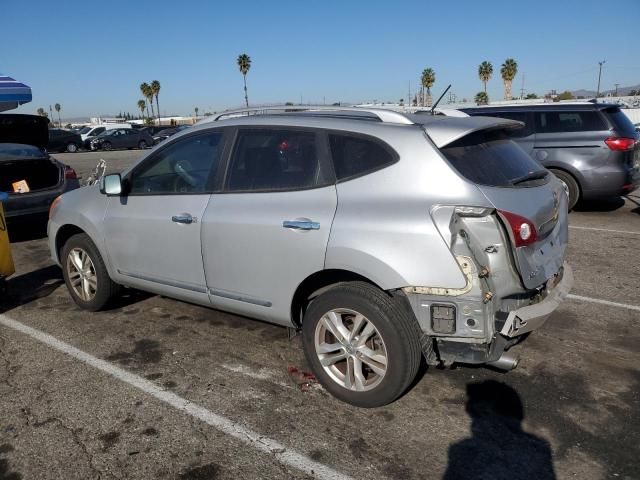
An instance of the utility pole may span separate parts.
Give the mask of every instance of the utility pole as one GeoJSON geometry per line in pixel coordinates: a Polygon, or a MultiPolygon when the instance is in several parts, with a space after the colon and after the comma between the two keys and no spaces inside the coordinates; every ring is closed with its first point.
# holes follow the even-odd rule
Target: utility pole
{"type": "Polygon", "coordinates": [[[411,83],[409,80],[408,85],[408,99],[407,101],[410,108],[412,106],[411,91],[411,83]]]}
{"type": "Polygon", "coordinates": [[[524,97],[525,88],[524,90],[525,75],[523,71],[522,81],[521,90],[520,100],[521,99],[525,98],[524,97]]]}
{"type": "Polygon", "coordinates": [[[598,62],[599,66],[598,84],[597,88],[596,99],[599,97],[600,91],[600,86],[601,76],[602,66],[605,62],[606,64],[606,60],[602,60],[604,61],[598,62]]]}
{"type": "Polygon", "coordinates": [[[618,95],[618,91],[619,83],[615,83],[614,86],[615,84],[615,97],[619,96],[618,95]]]}

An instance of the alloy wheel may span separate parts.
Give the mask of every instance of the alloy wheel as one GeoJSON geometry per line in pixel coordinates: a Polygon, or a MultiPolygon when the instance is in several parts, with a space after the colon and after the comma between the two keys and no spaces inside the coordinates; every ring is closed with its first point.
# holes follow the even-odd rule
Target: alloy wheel
{"type": "Polygon", "coordinates": [[[67,257],[66,267],[70,286],[74,293],[81,299],[86,302],[91,301],[95,296],[97,292],[97,276],[94,264],[87,252],[81,248],[73,248],[69,253],[67,257]]]}
{"type": "Polygon", "coordinates": [[[331,310],[322,316],[315,329],[314,342],[316,354],[323,368],[330,378],[342,387],[352,391],[368,391],[378,386],[386,374],[388,363],[387,351],[381,335],[373,323],[363,315],[353,310],[341,308],[331,310]]]}

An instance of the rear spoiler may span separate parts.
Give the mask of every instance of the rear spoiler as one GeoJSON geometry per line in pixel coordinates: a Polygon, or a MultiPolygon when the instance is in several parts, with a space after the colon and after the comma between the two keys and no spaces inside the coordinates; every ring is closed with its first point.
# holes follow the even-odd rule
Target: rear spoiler
{"type": "Polygon", "coordinates": [[[460,118],[456,117],[439,117],[437,121],[425,123],[423,127],[425,131],[437,148],[443,148],[458,140],[471,134],[481,131],[510,130],[525,127],[523,122],[507,119],[492,117],[477,116],[473,117],[460,118]]]}

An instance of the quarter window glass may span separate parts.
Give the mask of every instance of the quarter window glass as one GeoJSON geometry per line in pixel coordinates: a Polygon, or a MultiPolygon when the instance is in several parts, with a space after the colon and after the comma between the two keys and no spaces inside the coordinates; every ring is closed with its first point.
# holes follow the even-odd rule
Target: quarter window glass
{"type": "Polygon", "coordinates": [[[395,160],[392,154],[380,144],[371,140],[354,136],[334,134],[330,134],[329,139],[331,151],[336,177],[338,181],[365,174],[393,164],[395,160]]]}
{"type": "Polygon", "coordinates": [[[105,131],[105,129],[104,127],[100,127],[93,130],[90,135],[93,136],[99,135],[105,131]]]}
{"type": "Polygon", "coordinates": [[[227,187],[228,191],[270,191],[303,189],[319,186],[320,164],[316,144],[316,133],[292,130],[268,130],[240,130],[234,152],[227,187]]]}
{"type": "Polygon", "coordinates": [[[519,121],[524,123],[526,125],[522,128],[516,129],[509,129],[505,131],[507,135],[512,138],[520,138],[528,136],[532,133],[531,126],[527,124],[528,116],[527,112],[491,112],[487,114],[489,116],[508,119],[519,121]]]}
{"type": "Polygon", "coordinates": [[[158,152],[150,162],[146,163],[132,174],[130,194],[163,194],[202,193],[208,191],[208,180],[211,173],[217,168],[221,154],[223,141],[223,132],[213,132],[206,134],[190,137],[176,142],[158,152]]]}
{"type": "Polygon", "coordinates": [[[537,132],[542,133],[574,132],[583,131],[592,131],[607,130],[603,120],[597,112],[593,111],[581,111],[579,112],[544,112],[536,113],[536,126],[537,132]]]}

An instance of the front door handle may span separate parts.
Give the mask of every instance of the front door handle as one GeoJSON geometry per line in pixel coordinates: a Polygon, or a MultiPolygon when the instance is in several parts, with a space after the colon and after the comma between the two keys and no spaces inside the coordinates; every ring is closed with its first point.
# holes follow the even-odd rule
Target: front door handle
{"type": "Polygon", "coordinates": [[[320,230],[320,223],[311,221],[304,221],[288,220],[284,220],[282,226],[286,228],[298,230],[320,230]]]}
{"type": "Polygon", "coordinates": [[[189,214],[181,214],[179,215],[175,215],[171,217],[172,222],[186,224],[196,223],[197,219],[191,215],[189,214]]]}

